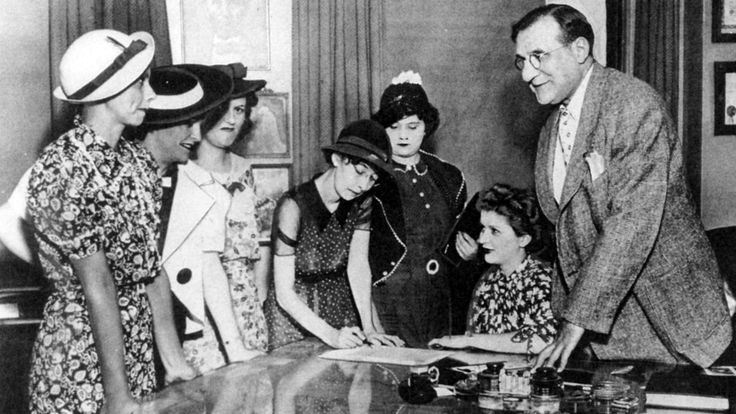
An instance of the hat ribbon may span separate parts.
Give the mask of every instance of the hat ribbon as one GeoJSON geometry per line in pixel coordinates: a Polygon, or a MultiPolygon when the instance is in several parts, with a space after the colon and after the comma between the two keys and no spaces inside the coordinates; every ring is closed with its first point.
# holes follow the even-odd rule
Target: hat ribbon
{"type": "Polygon", "coordinates": [[[344,143],[359,147],[366,150],[376,154],[378,158],[385,162],[388,160],[388,156],[386,152],[378,147],[370,143],[359,137],[351,135],[346,136],[342,137],[338,140],[338,144],[340,143],[344,143]]]}
{"type": "MultiPolygon", "coordinates": [[[[108,80],[124,66],[135,56],[146,48],[147,46],[146,42],[139,40],[134,40],[128,47],[124,49],[122,53],[115,58],[113,62],[96,77],[74,93],[68,96],[69,99],[76,100],[82,99],[90,94],[108,80]]],[[[115,44],[121,44],[114,39],[108,37],[108,39],[112,40],[115,44]]]]}

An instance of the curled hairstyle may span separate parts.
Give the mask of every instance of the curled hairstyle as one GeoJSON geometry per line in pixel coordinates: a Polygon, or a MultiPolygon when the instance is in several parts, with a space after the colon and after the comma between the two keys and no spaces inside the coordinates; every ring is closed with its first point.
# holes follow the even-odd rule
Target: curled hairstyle
{"type": "MultiPolygon", "coordinates": [[[[231,100],[236,98],[231,98],[233,99],[227,100],[209,111],[204,117],[201,124],[201,133],[203,137],[210,131],[212,130],[228,111],[231,100]]],[[[238,132],[234,142],[238,142],[244,138],[253,128],[254,124],[250,118],[251,116],[252,108],[257,105],[258,99],[255,93],[250,93],[245,96],[245,119],[243,124],[238,132]]]]}
{"type": "Polygon", "coordinates": [[[515,42],[519,33],[528,28],[542,18],[548,16],[552,17],[559,25],[561,29],[562,36],[559,40],[565,45],[569,45],[579,37],[583,37],[588,41],[591,55],[594,47],[594,33],[592,27],[582,13],[569,5],[551,4],[533,9],[512,26],[511,40],[515,42]]]}
{"type": "Polygon", "coordinates": [[[428,100],[426,93],[420,84],[406,82],[402,83],[389,85],[382,94],[379,110],[370,118],[379,123],[386,129],[403,118],[415,115],[425,123],[425,138],[435,132],[439,125],[440,120],[439,116],[439,112],[428,100]]]}
{"type": "Polygon", "coordinates": [[[541,213],[535,195],[529,190],[512,187],[506,184],[497,183],[482,194],[477,203],[477,209],[482,212],[494,212],[507,218],[510,226],[518,237],[529,235],[532,239],[526,247],[527,252],[534,252],[543,247],[542,235],[543,227],[541,221],[541,213]]]}

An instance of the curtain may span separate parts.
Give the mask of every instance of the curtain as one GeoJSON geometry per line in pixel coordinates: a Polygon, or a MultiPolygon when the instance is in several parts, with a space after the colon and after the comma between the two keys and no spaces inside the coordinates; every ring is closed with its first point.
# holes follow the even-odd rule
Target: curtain
{"type": "Polygon", "coordinates": [[[626,71],[626,50],[627,46],[626,37],[626,27],[627,7],[625,1],[617,0],[606,0],[606,7],[607,11],[606,16],[607,38],[607,66],[617,69],[623,72],[626,71]]]}
{"type": "Polygon", "coordinates": [[[633,75],[645,81],[655,88],[664,98],[673,120],[677,123],[678,111],[679,87],[678,77],[679,73],[679,55],[678,46],[680,26],[679,21],[679,8],[680,0],[638,0],[635,5],[636,9],[633,69],[633,75]]]}
{"type": "MultiPolygon", "coordinates": [[[[58,70],[60,60],[68,46],[80,35],[90,30],[106,28],[118,30],[128,34],[137,31],[145,31],[151,33],[157,43],[153,66],[171,64],[171,54],[165,1],[133,0],[49,0],[50,26],[49,35],[51,79],[51,89],[55,88],[60,84],[58,70]]],[[[69,128],[75,110],[74,106],[66,104],[52,97],[52,140],[69,128]]]]}
{"type": "Polygon", "coordinates": [[[382,91],[380,79],[382,25],[383,21],[383,0],[293,0],[293,109],[294,159],[293,182],[297,183],[305,181],[324,168],[325,162],[320,148],[335,141],[340,130],[349,122],[370,116],[372,109],[376,107],[382,91]]]}

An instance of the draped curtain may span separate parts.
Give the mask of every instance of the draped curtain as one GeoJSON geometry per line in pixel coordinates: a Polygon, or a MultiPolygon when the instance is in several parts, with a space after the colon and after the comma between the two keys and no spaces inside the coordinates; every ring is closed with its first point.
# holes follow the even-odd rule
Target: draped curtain
{"type": "MultiPolygon", "coordinates": [[[[60,84],[58,70],[60,59],[69,45],[82,34],[90,30],[106,28],[118,30],[128,34],[137,31],[145,31],[152,34],[156,43],[156,49],[153,66],[171,64],[171,54],[165,1],[133,0],[49,0],[50,28],[49,32],[51,83],[52,90],[60,84]]],[[[74,108],[52,97],[52,137],[54,138],[70,127],[70,120],[73,115],[74,108]]]]}
{"type": "Polygon", "coordinates": [[[645,81],[655,88],[664,98],[673,119],[677,123],[678,113],[679,85],[679,52],[678,48],[680,27],[679,16],[680,0],[638,0],[635,5],[636,10],[633,68],[634,76],[645,81]]]}
{"type": "Polygon", "coordinates": [[[606,0],[606,16],[607,38],[606,54],[607,60],[606,66],[614,68],[624,72],[626,71],[626,28],[627,6],[625,1],[617,0],[606,0]]]}
{"type": "Polygon", "coordinates": [[[293,100],[294,165],[293,178],[296,183],[305,181],[324,168],[325,162],[320,148],[335,141],[338,133],[349,122],[370,116],[372,109],[376,107],[382,91],[380,82],[381,42],[383,19],[383,0],[293,0],[293,100]]]}
{"type": "Polygon", "coordinates": [[[703,3],[696,0],[632,0],[625,2],[617,0],[607,0],[609,36],[608,64],[624,71],[627,50],[633,49],[633,75],[652,85],[662,96],[674,121],[681,127],[687,178],[698,207],[700,206],[701,169],[702,81],[702,26],[703,3]],[[627,39],[626,30],[633,23],[634,39],[627,39]],[[630,7],[634,7],[635,22],[627,22],[630,7]],[[680,91],[679,74],[681,65],[685,81],[680,91]],[[686,105],[687,110],[682,112],[682,120],[678,119],[680,115],[679,105],[686,105]],[[680,8],[684,8],[684,23],[680,22],[680,8]],[[683,38],[682,49],[678,42],[683,38]]]}

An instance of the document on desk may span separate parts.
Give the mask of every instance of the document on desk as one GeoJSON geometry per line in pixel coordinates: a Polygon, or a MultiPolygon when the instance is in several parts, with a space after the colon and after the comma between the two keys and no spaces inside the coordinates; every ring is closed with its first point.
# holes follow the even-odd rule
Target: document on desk
{"type": "Polygon", "coordinates": [[[374,346],[375,347],[365,346],[356,348],[333,350],[321,354],[320,358],[327,359],[342,360],[360,362],[382,363],[409,366],[426,366],[446,358],[453,360],[464,366],[481,365],[493,362],[517,362],[524,363],[525,359],[524,355],[515,355],[459,350],[442,350],[396,347],[374,346]]]}
{"type": "Polygon", "coordinates": [[[455,351],[411,348],[399,347],[375,346],[364,346],[356,348],[331,350],[319,355],[320,358],[327,359],[360,362],[381,363],[408,366],[426,366],[452,355],[455,351]]]}

